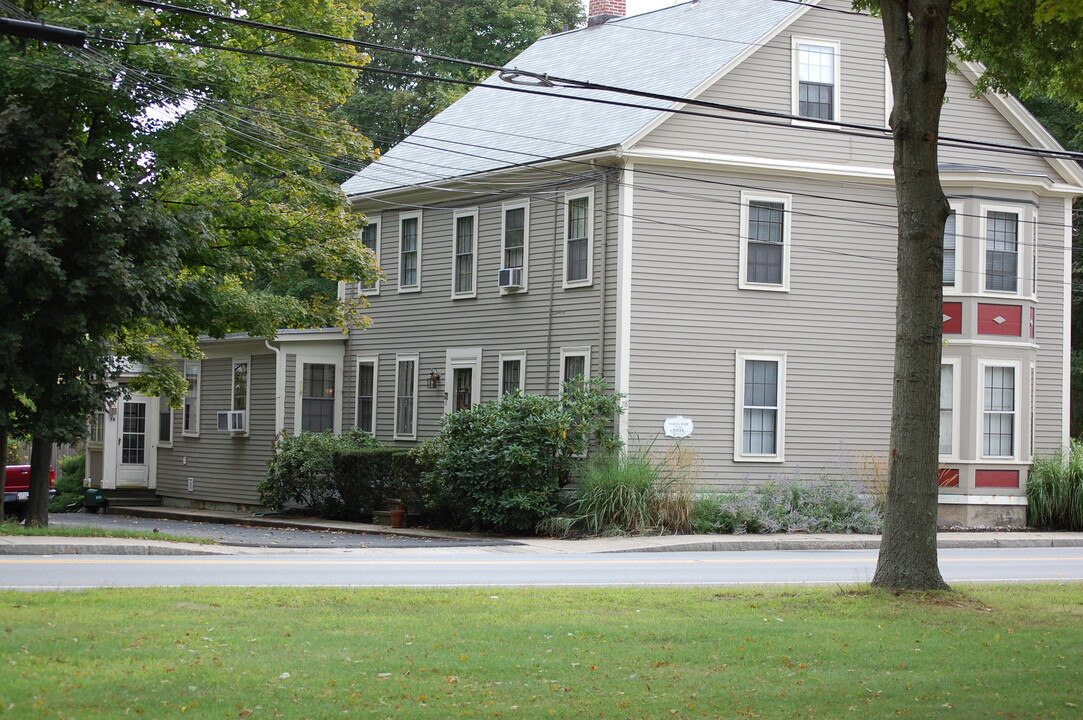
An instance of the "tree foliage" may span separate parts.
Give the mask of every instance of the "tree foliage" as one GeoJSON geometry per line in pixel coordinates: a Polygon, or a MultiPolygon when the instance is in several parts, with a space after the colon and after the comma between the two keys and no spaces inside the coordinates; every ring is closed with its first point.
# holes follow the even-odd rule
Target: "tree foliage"
{"type": "MultiPolygon", "coordinates": [[[[358,40],[501,66],[541,36],[573,27],[580,21],[583,9],[579,0],[474,0],[470,2],[450,3],[437,0],[366,0],[362,6],[374,16],[371,24],[358,27],[355,36],[358,40]]],[[[386,151],[467,91],[469,87],[409,77],[388,75],[366,70],[359,74],[355,93],[342,107],[341,114],[386,151]]],[[[374,50],[370,69],[389,70],[410,75],[431,75],[459,80],[483,81],[491,72],[461,64],[374,50]]]]}
{"type": "MultiPolygon", "coordinates": [[[[363,324],[360,308],[323,293],[302,299],[273,288],[314,271],[329,280],[366,280],[374,276],[373,259],[357,238],[357,223],[325,162],[328,157],[366,158],[371,145],[346,123],[332,120],[329,113],[349,96],[354,74],[346,69],[235,54],[208,46],[266,50],[336,62],[362,62],[351,48],[258,29],[101,0],[28,2],[21,9],[54,25],[89,30],[93,47],[85,51],[31,40],[0,39],[0,254],[0,338],[7,344],[0,365],[0,423],[9,424],[16,398],[25,398],[24,424],[38,446],[80,435],[88,413],[101,405],[120,367],[107,358],[121,356],[163,369],[147,376],[177,391],[178,379],[161,364],[170,353],[192,354],[197,334],[242,331],[269,337],[279,328],[363,324]]],[[[245,7],[248,18],[346,36],[369,17],[349,3],[330,0],[252,0],[245,7]]],[[[43,501],[37,509],[32,494],[44,495],[48,464],[32,469],[31,522],[46,523],[43,501]]],[[[231,2],[212,0],[200,6],[229,16],[237,10],[231,2]]]]}

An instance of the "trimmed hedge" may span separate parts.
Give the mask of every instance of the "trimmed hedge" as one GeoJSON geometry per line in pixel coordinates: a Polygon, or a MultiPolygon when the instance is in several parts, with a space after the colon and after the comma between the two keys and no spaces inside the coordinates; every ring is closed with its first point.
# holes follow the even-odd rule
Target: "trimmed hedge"
{"type": "Polygon", "coordinates": [[[404,448],[376,447],[378,448],[348,449],[335,453],[333,460],[333,481],[342,505],[342,512],[348,515],[371,516],[373,511],[383,509],[388,498],[400,499],[413,511],[420,512],[420,494],[416,489],[420,484],[420,470],[412,452],[404,448]]]}

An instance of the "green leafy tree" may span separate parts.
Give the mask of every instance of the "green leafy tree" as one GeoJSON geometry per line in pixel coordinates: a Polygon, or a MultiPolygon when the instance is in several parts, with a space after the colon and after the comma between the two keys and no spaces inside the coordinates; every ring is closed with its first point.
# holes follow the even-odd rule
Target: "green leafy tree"
{"type": "Polygon", "coordinates": [[[982,87],[1034,94],[1040,89],[1056,97],[1079,100],[1083,72],[1083,55],[1079,51],[1079,38],[1083,36],[1083,15],[1076,0],[855,0],[855,6],[872,8],[881,14],[895,103],[890,120],[894,142],[894,168],[898,214],[898,260],[896,349],[888,497],[880,552],[873,585],[894,588],[932,589],[947,588],[938,570],[936,549],[938,386],[942,341],[942,234],[949,208],[939,180],[937,146],[940,112],[945,96],[949,53],[956,38],[963,42],[962,58],[985,61],[989,71],[982,80],[982,87]]]}
{"type": "MultiPolygon", "coordinates": [[[[197,335],[243,331],[270,337],[278,328],[365,324],[359,305],[342,303],[332,294],[287,295],[280,288],[313,272],[331,281],[372,279],[374,258],[359,243],[357,224],[324,159],[367,156],[371,145],[347,124],[330,119],[330,111],[350,96],[353,70],[230,53],[214,46],[360,64],[363,60],[350,48],[250,27],[101,0],[72,2],[27,0],[21,10],[59,26],[103,31],[91,50],[78,50],[31,40],[0,40],[0,254],[4,260],[0,285],[0,337],[8,344],[0,366],[0,421],[8,421],[16,398],[26,398],[25,427],[33,437],[29,523],[47,525],[48,445],[81,434],[87,415],[105,400],[120,368],[106,359],[120,356],[152,366],[144,382],[178,392],[181,382],[164,359],[172,353],[192,354],[197,335]]],[[[248,18],[346,36],[369,17],[349,3],[332,0],[253,0],[244,7],[248,18]]],[[[201,6],[228,16],[237,10],[231,2],[213,0],[201,6]]]]}
{"type": "MultiPolygon", "coordinates": [[[[583,9],[580,0],[473,0],[469,2],[450,3],[439,0],[365,0],[362,6],[374,16],[371,24],[358,27],[354,35],[357,40],[501,66],[540,37],[574,26],[582,19],[583,9]]],[[[392,147],[467,91],[467,86],[364,71],[358,76],[355,94],[343,106],[340,113],[383,149],[392,147]]],[[[455,63],[373,49],[371,68],[387,70],[413,75],[430,75],[459,80],[482,81],[492,72],[455,63]]]]}

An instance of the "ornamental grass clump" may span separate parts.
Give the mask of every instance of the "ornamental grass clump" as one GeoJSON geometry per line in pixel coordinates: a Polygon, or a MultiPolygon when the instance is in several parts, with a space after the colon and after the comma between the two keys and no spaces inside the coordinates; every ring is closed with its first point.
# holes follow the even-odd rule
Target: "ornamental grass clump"
{"type": "Polygon", "coordinates": [[[1027,524],[1035,529],[1083,531],[1083,444],[1073,439],[1065,452],[1035,457],[1028,475],[1026,490],[1028,504],[1027,513],[1027,524]]]}

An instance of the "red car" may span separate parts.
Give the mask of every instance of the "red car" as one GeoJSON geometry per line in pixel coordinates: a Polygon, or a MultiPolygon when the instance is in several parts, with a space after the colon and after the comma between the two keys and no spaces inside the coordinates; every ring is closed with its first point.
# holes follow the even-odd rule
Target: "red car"
{"type": "MultiPolygon", "coordinates": [[[[24,517],[29,496],[30,465],[9,465],[6,469],[6,481],[3,498],[5,515],[10,514],[20,518],[24,517]]],[[[56,493],[55,488],[55,469],[50,466],[50,478],[49,499],[52,500],[56,493]]]]}

